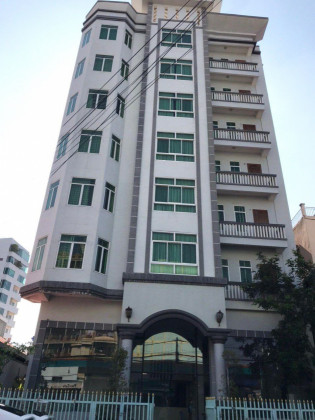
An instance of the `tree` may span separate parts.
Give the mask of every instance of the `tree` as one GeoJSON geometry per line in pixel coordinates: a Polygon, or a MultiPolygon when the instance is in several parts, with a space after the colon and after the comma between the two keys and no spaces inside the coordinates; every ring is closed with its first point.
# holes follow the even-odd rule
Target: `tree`
{"type": "Polygon", "coordinates": [[[6,343],[0,343],[0,374],[2,373],[4,368],[9,361],[14,360],[18,353],[22,353],[26,355],[33,353],[34,349],[33,343],[19,344],[4,342],[6,343]]]}
{"type": "Polygon", "coordinates": [[[109,391],[114,392],[123,392],[127,391],[127,385],[124,376],[124,372],[126,364],[127,351],[122,348],[118,347],[114,350],[112,356],[111,365],[109,379],[109,391]]]}
{"type": "Polygon", "coordinates": [[[271,331],[271,339],[255,340],[250,344],[245,344],[243,348],[244,354],[252,358],[254,368],[267,371],[273,376],[275,389],[279,389],[282,398],[286,398],[290,389],[295,386],[306,386],[310,397],[313,373],[315,350],[314,346],[315,330],[315,265],[305,260],[297,250],[292,258],[287,261],[287,271],[282,270],[277,256],[268,258],[259,253],[260,262],[257,267],[257,271],[254,276],[254,282],[242,285],[243,290],[252,298],[254,303],[263,309],[276,311],[282,316],[277,327],[271,331]]]}

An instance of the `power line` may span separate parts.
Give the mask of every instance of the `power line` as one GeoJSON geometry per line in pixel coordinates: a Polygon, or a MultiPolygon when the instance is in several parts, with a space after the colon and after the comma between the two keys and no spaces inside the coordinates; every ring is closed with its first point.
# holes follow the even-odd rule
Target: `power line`
{"type": "MultiPolygon", "coordinates": [[[[134,103],[142,93],[149,89],[152,85],[153,86],[160,77],[160,74],[157,78],[152,81],[142,90],[131,99],[132,102],[125,106],[125,110],[134,103]]],[[[200,16],[197,16],[190,25],[190,27],[183,31],[185,33],[197,24],[197,21],[207,16],[211,11],[207,11],[208,9],[213,3],[212,3],[205,9],[204,9],[200,16]]],[[[96,131],[114,115],[114,118],[110,121],[108,123],[103,129],[104,130],[114,119],[118,117],[115,109],[104,121],[102,121],[100,125],[92,131],[96,131]]],[[[70,160],[70,158],[79,150],[75,150],[62,164],[51,173],[50,177],[54,175],[66,162],[70,160]]],[[[151,66],[154,66],[148,71],[150,71],[156,66],[157,62],[161,60],[173,47],[176,43],[176,42],[164,53],[163,57],[159,57],[151,66]]],[[[192,48],[191,46],[180,58],[175,61],[179,60],[185,56],[192,48]]],[[[79,144],[77,143],[69,149],[68,152],[79,144]]],[[[134,89],[126,96],[129,96],[135,89],[134,89]]],[[[220,0],[219,3],[223,1],[220,0]]],[[[142,81],[141,80],[138,84],[142,81]]],[[[143,79],[143,74],[142,77],[143,79]]]]}
{"type": "MultiPolygon", "coordinates": [[[[153,36],[151,36],[149,40],[126,62],[128,63],[159,33],[174,17],[180,11],[191,1],[187,0],[187,2],[169,19],[167,21],[153,36]]],[[[149,54],[140,61],[132,70],[129,74],[132,74],[145,60],[157,47],[165,38],[163,38],[149,53],[149,54]]],[[[121,67],[117,72],[113,74],[107,82],[101,86],[100,90],[104,88],[121,70],[121,67]]],[[[67,124],[78,112],[86,106],[85,102],[63,125],[67,124]]],[[[186,14],[185,19],[198,7],[203,0],[199,0],[199,2],[186,14]]],[[[123,83],[125,79],[124,78],[108,93],[108,97],[114,91],[123,83]]],[[[172,30],[171,28],[171,33],[180,25],[184,22],[181,20],[172,30]]],[[[94,108],[89,114],[90,116],[94,112],[94,108]]],[[[84,120],[76,123],[77,124],[81,124],[84,120]]]]}

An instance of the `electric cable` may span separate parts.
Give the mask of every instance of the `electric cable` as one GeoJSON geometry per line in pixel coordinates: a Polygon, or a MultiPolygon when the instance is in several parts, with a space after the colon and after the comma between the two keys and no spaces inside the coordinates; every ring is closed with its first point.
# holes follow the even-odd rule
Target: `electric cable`
{"type": "MultiPolygon", "coordinates": [[[[213,1],[206,9],[204,9],[200,16],[197,16],[196,19],[190,22],[190,27],[183,31],[185,34],[189,30],[196,25],[198,20],[202,19],[212,11],[207,11],[209,7],[213,5],[213,1]]],[[[134,103],[135,99],[136,101],[140,95],[156,83],[156,82],[160,77],[159,75],[155,80],[151,81],[149,85],[148,85],[131,99],[132,102],[125,104],[125,110],[134,103]]],[[[76,149],[75,152],[70,155],[62,164],[51,173],[50,177],[54,175],[77,151],[76,149]]],[[[104,121],[102,121],[100,125],[92,131],[96,131],[113,116],[109,115],[104,121]]],[[[191,46],[180,58],[175,61],[179,60],[191,50],[193,50],[191,46]]],[[[175,41],[168,50],[163,56],[164,57],[169,51],[176,43],[175,41]]],[[[111,113],[114,114],[116,119],[119,115],[116,113],[116,109],[111,113]]],[[[160,57],[154,62],[160,61],[162,58],[160,57]]],[[[77,146],[80,143],[76,143],[72,148],[77,146]]],[[[127,95],[128,96],[133,92],[135,88],[127,95]]],[[[108,124],[102,129],[104,130],[108,125],[108,124]]],[[[108,123],[110,124],[113,120],[108,123]]],[[[156,65],[155,63],[153,69],[156,65]]],[[[68,151],[72,150],[70,148],[68,151]]],[[[219,1],[222,2],[222,0],[219,1]]],[[[143,79],[143,74],[142,77],[143,79]]]]}

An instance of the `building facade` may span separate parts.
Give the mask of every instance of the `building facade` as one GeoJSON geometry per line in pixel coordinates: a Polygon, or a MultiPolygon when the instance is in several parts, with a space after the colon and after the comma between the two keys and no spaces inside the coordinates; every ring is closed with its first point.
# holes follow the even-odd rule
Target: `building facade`
{"type": "Polygon", "coordinates": [[[26,274],[29,260],[29,252],[12,238],[0,238],[0,271],[1,275],[0,292],[0,336],[7,340],[10,340],[12,335],[11,331],[15,324],[14,318],[18,311],[18,303],[21,299],[20,294],[20,289],[25,283],[26,274]]]}
{"type": "Polygon", "coordinates": [[[306,207],[304,203],[302,203],[298,212],[292,220],[292,224],[294,235],[296,245],[301,253],[305,259],[314,263],[315,261],[315,207],[306,207]]]}
{"type": "MultiPolygon", "coordinates": [[[[240,287],[241,282],[251,281],[259,251],[268,256],[276,254],[285,262],[294,246],[293,236],[258,42],[262,40],[267,24],[267,18],[222,14],[220,1],[183,3],[176,0],[149,3],[145,0],[136,0],[132,3],[98,1],[89,13],[83,25],[82,36],[31,261],[31,269],[21,296],[41,305],[36,337],[37,347],[28,379],[28,387],[58,383],[55,387],[91,388],[93,383],[102,389],[106,388],[113,343],[127,350],[125,377],[133,390],[157,393],[157,405],[181,408],[198,418],[202,415],[203,395],[217,395],[226,393],[224,346],[238,350],[237,340],[267,336],[278,320],[277,314],[263,312],[252,305],[240,287]]],[[[253,378],[240,384],[243,388],[258,389],[257,381],[253,378]]]]}

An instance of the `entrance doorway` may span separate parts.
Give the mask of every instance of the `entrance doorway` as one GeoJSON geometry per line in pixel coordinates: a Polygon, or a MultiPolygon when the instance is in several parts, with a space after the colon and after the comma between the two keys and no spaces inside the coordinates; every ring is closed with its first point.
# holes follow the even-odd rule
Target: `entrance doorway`
{"type": "Polygon", "coordinates": [[[208,388],[209,380],[206,372],[203,354],[198,345],[194,345],[184,337],[174,332],[167,331],[158,333],[137,342],[134,348],[133,353],[131,372],[131,386],[134,392],[150,393],[154,393],[155,397],[155,420],[192,420],[203,418],[204,406],[204,396],[208,394],[208,388]]]}

